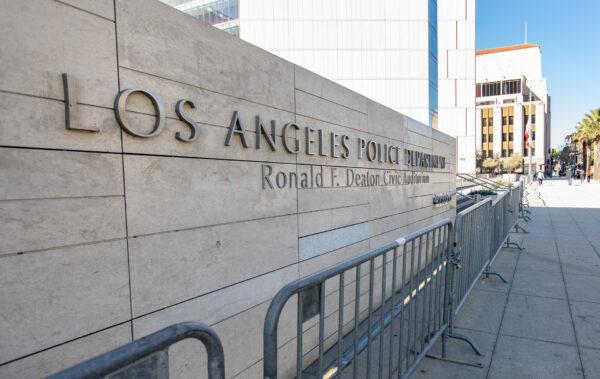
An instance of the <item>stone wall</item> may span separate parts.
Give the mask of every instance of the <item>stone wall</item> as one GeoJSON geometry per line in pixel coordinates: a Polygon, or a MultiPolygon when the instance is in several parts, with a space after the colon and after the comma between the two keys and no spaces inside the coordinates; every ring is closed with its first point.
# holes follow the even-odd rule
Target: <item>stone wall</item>
{"type": "MultiPolygon", "coordinates": [[[[39,0],[26,2],[1,0],[0,23],[0,215],[0,377],[35,377],[53,372],[179,321],[200,320],[215,327],[225,347],[227,376],[257,377],[262,369],[262,324],[270,299],[286,283],[454,214],[455,201],[433,207],[432,196],[454,190],[455,140],[342,87],[154,0],[39,0]],[[446,157],[445,167],[424,172],[430,183],[405,185],[348,185],[348,173],[409,173],[403,152],[399,162],[376,162],[358,156],[358,139],[446,157]],[[165,127],[159,135],[142,139],[125,132],[117,122],[113,108],[117,94],[126,88],[141,88],[156,95],[165,110],[165,127]],[[348,158],[288,153],[283,140],[293,146],[297,136],[303,146],[305,127],[349,137],[348,158]],[[314,177],[322,169],[325,185],[270,187],[264,180],[265,166],[276,172],[314,177]],[[67,73],[76,103],[69,112],[71,128],[97,128],[98,132],[67,129],[62,73],[67,73]],[[184,142],[192,130],[175,112],[178,100],[192,100],[197,107],[183,106],[184,113],[193,120],[199,134],[197,141],[184,142]],[[266,136],[260,136],[261,148],[255,148],[257,114],[269,132],[272,119],[276,126],[275,151],[269,148],[266,136]],[[235,110],[246,131],[247,149],[239,133],[233,133],[230,146],[224,144],[235,110]],[[284,123],[299,125],[282,137],[284,123]]],[[[126,122],[140,133],[149,133],[156,115],[149,98],[136,92],[127,99],[126,122]]],[[[190,341],[174,346],[171,370],[176,377],[192,376],[203,350],[190,341]]],[[[281,335],[282,347],[295,345],[288,330],[281,335]]],[[[293,316],[287,315],[281,323],[294,323],[293,316]]],[[[295,354],[282,348],[282,355],[295,354]]]]}

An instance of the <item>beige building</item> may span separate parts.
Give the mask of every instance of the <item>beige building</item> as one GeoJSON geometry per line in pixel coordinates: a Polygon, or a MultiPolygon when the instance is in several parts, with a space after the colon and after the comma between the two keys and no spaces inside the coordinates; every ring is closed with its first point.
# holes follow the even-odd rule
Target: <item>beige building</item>
{"type": "Polygon", "coordinates": [[[526,138],[530,131],[530,138],[533,170],[542,169],[549,173],[551,169],[550,154],[551,103],[546,80],[542,74],[542,59],[539,44],[523,44],[477,51],[477,80],[476,91],[477,117],[476,132],[477,147],[483,159],[496,156],[505,157],[520,153],[525,159],[524,171],[528,170],[529,154],[526,138]]]}

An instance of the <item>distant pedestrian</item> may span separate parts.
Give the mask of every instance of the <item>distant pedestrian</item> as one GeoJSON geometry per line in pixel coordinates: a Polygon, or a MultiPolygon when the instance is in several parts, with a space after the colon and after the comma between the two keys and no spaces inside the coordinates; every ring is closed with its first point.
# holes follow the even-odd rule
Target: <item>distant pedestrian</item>
{"type": "Polygon", "coordinates": [[[584,183],[584,182],[586,175],[586,170],[582,168],[580,171],[580,182],[583,183],[584,183]]]}
{"type": "Polygon", "coordinates": [[[539,170],[536,175],[536,177],[538,181],[538,185],[541,186],[543,182],[544,176],[544,174],[542,170],[539,170]]]}
{"type": "Polygon", "coordinates": [[[566,172],[566,177],[568,181],[568,184],[571,185],[572,183],[572,171],[570,167],[567,167],[566,172]]]}
{"type": "Polygon", "coordinates": [[[593,167],[590,165],[588,169],[587,177],[587,181],[589,184],[592,176],[593,171],[593,167]]]}

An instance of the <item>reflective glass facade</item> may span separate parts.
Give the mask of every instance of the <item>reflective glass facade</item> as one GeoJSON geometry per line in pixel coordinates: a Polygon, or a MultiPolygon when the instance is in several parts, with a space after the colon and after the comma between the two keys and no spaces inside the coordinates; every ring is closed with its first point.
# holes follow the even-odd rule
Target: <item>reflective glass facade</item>
{"type": "MultiPolygon", "coordinates": [[[[376,6],[367,0],[334,2],[327,0],[313,2],[293,0],[161,0],[202,21],[231,32],[242,39],[327,78],[425,124],[438,128],[438,118],[440,113],[438,59],[438,0],[413,1],[386,0],[385,6],[376,6]]],[[[462,50],[457,62],[467,61],[462,50]]],[[[453,30],[469,27],[456,26],[459,21],[447,21],[456,24],[453,30]]],[[[446,9],[455,9],[459,4],[451,5],[446,4],[446,9]]],[[[457,101],[448,101],[453,111],[457,101]]],[[[444,51],[446,58],[449,50],[456,51],[455,47],[444,51]]],[[[445,74],[446,80],[458,80],[445,74]]],[[[452,121],[452,127],[445,130],[454,129],[456,122],[452,121]]],[[[460,68],[458,63],[454,65],[455,71],[460,68]]],[[[469,95],[460,93],[461,98],[469,95]]],[[[460,74],[461,80],[467,75],[460,74]]]]}
{"type": "Polygon", "coordinates": [[[428,72],[429,76],[429,125],[432,127],[437,129],[438,123],[438,41],[437,26],[438,22],[437,17],[437,13],[438,9],[436,0],[428,0],[428,45],[429,49],[428,64],[429,68],[428,72]]]}
{"type": "Polygon", "coordinates": [[[239,36],[239,0],[161,0],[164,2],[194,17],[203,22],[217,27],[234,35],[239,36]]]}
{"type": "Polygon", "coordinates": [[[521,79],[513,79],[515,80],[495,81],[497,82],[477,83],[476,86],[476,97],[484,97],[505,95],[514,94],[520,94],[522,90],[522,86],[521,79]]]}

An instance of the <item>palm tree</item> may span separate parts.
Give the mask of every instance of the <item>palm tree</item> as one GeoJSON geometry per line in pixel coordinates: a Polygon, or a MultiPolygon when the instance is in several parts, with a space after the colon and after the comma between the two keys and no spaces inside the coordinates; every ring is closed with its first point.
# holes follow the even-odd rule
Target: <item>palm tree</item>
{"type": "Polygon", "coordinates": [[[600,108],[598,108],[585,115],[578,125],[576,131],[573,135],[573,140],[574,140],[582,144],[583,150],[583,161],[584,167],[587,171],[588,161],[589,161],[588,152],[592,149],[594,160],[594,177],[596,180],[600,179],[600,108]]]}

